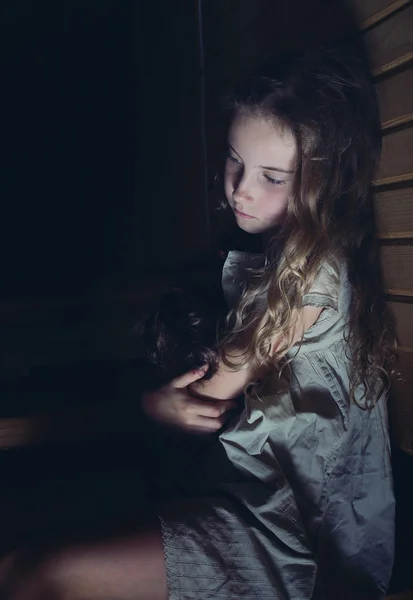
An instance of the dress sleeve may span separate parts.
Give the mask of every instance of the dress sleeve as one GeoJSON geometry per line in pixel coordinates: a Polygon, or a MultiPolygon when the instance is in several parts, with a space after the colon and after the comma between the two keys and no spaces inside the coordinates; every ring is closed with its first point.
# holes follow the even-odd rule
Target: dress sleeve
{"type": "Polygon", "coordinates": [[[338,310],[338,301],[340,290],[340,263],[336,260],[323,264],[315,278],[315,279],[309,291],[303,297],[303,306],[320,306],[326,308],[330,308],[336,311],[338,310]]]}

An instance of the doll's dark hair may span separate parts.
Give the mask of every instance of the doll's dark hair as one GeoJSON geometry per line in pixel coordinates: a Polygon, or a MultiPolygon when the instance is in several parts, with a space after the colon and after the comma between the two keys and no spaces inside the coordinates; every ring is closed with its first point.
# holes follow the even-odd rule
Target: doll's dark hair
{"type": "Polygon", "coordinates": [[[218,363],[218,331],[225,312],[221,298],[208,298],[179,287],[173,287],[164,293],[157,303],[154,310],[143,322],[142,332],[145,346],[149,361],[156,369],[161,380],[168,381],[193,369],[208,365],[208,370],[203,378],[208,379],[216,372],[218,363]]]}

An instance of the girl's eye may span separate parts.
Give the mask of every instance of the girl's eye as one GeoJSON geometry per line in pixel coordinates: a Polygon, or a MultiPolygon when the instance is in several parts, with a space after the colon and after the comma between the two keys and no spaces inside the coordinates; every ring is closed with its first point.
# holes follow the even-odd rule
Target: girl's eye
{"type": "Polygon", "coordinates": [[[228,160],[238,165],[241,165],[241,163],[236,157],[229,153],[228,152],[227,159],[228,160]]]}
{"type": "Polygon", "coordinates": [[[273,178],[266,174],[264,174],[265,179],[272,185],[282,185],[286,183],[286,181],[284,180],[277,179],[273,178]]]}

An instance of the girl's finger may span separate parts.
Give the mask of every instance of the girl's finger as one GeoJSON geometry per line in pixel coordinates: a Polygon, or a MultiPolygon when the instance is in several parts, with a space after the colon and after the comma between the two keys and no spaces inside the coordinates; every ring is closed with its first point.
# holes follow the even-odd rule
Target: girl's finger
{"type": "Polygon", "coordinates": [[[193,370],[172,380],[170,385],[175,388],[184,388],[203,377],[208,369],[207,365],[199,369],[193,370]]]}
{"type": "Polygon", "coordinates": [[[192,399],[186,402],[186,409],[188,413],[204,418],[204,417],[209,418],[216,419],[228,411],[235,408],[237,406],[237,402],[233,400],[217,401],[207,401],[192,399]]]}
{"type": "Polygon", "coordinates": [[[222,416],[218,418],[213,418],[202,416],[198,416],[194,421],[192,425],[191,423],[191,428],[198,429],[201,431],[203,430],[206,432],[210,431],[211,432],[218,431],[225,423],[228,420],[226,416],[222,416]]]}

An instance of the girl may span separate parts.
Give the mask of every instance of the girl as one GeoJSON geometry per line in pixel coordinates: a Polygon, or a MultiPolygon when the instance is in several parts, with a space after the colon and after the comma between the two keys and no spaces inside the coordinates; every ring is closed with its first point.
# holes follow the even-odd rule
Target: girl
{"type": "Polygon", "coordinates": [[[242,231],[264,238],[264,254],[230,252],[224,265],[222,283],[229,304],[228,333],[222,341],[215,375],[202,381],[205,370],[185,374],[142,398],[145,409],[156,420],[185,430],[216,432],[206,463],[199,462],[187,475],[186,497],[155,511],[159,518],[145,520],[141,530],[103,540],[76,541],[47,550],[32,549],[9,558],[3,565],[5,597],[16,599],[74,598],[166,600],[264,598],[284,599],[335,598],[381,598],[390,580],[393,558],[394,505],[386,411],[389,365],[395,349],[394,326],[384,299],[370,185],[380,156],[380,128],[374,88],[364,62],[343,51],[324,50],[296,53],[271,62],[239,88],[231,100],[232,114],[224,179],[225,202],[242,231]],[[241,392],[245,391],[243,409],[228,420],[229,412],[241,392]],[[34,553],[37,567],[29,559],[34,553]]]}

